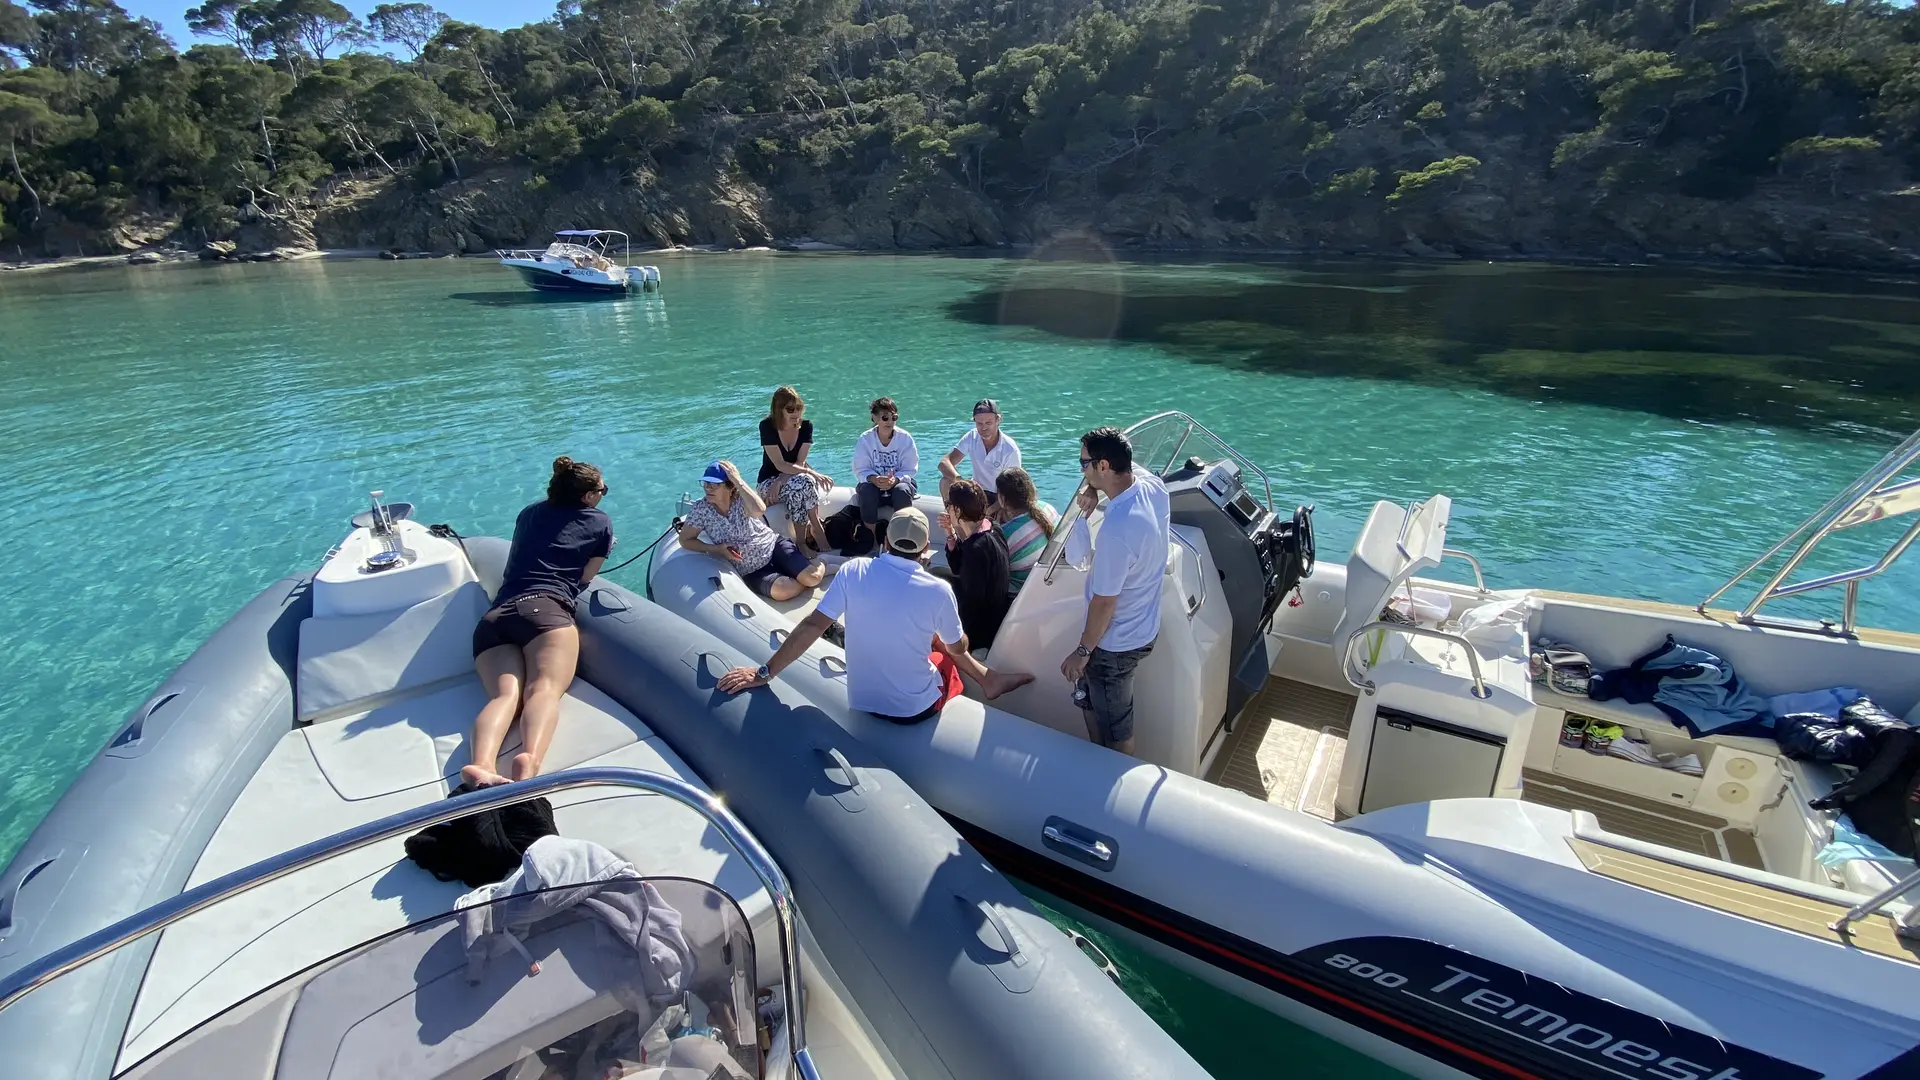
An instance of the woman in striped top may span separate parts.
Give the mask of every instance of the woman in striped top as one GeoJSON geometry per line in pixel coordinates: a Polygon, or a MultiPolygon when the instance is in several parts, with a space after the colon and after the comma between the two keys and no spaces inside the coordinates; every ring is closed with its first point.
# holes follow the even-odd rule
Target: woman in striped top
{"type": "Polygon", "coordinates": [[[1031,477],[1023,468],[1015,467],[1003,471],[995,478],[999,499],[992,511],[1007,542],[1010,562],[1010,591],[1017,594],[1031,570],[1038,562],[1059,523],[1058,511],[1039,500],[1031,477]]]}

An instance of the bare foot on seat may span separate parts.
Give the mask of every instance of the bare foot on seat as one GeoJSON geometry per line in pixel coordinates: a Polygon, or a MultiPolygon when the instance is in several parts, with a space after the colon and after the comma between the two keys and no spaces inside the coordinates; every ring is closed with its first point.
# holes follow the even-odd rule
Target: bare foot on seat
{"type": "Polygon", "coordinates": [[[462,768],[461,773],[463,780],[474,787],[479,788],[509,783],[509,778],[491,770],[482,769],[476,765],[470,764],[462,768]]]}
{"type": "Polygon", "coordinates": [[[538,774],[538,767],[531,754],[523,752],[514,756],[510,764],[513,782],[529,779],[538,774]]]}
{"type": "Polygon", "coordinates": [[[1020,686],[1032,682],[1035,677],[1031,674],[1006,672],[989,669],[981,682],[982,700],[992,700],[1020,686]]]}

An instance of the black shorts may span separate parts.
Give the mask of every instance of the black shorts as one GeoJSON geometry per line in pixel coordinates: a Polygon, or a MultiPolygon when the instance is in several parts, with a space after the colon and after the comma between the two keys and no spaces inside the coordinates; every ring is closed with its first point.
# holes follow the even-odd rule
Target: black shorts
{"type": "Polygon", "coordinates": [[[784,576],[797,579],[811,564],[811,560],[790,540],[783,536],[777,538],[768,563],[754,572],[742,575],[743,582],[762,595],[768,594],[775,576],[784,576]]]}
{"type": "Polygon", "coordinates": [[[573,611],[557,597],[542,593],[533,593],[518,597],[493,607],[482,616],[473,633],[473,653],[476,658],[489,649],[503,645],[525,646],[538,636],[549,631],[574,625],[573,611]]]}

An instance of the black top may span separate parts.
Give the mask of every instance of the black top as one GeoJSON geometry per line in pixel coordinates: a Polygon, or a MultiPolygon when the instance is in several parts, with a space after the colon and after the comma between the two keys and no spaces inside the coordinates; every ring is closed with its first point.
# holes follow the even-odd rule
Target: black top
{"type": "Polygon", "coordinates": [[[608,556],[614,539],[609,516],[595,507],[559,506],[544,500],[526,506],[517,517],[512,544],[496,605],[534,592],[554,596],[570,608],[582,589],[581,576],[589,560],[608,556]]]}
{"type": "Polygon", "coordinates": [[[954,591],[964,632],[971,648],[984,649],[991,645],[1010,607],[1010,560],[1005,538],[999,528],[989,528],[963,540],[948,552],[950,566],[955,576],[954,591]]]}
{"type": "Polygon", "coordinates": [[[782,442],[771,417],[762,419],[759,423],[759,437],[763,452],[762,462],[756,483],[763,484],[780,473],[764,449],[767,445],[779,448],[781,459],[790,464],[796,463],[801,449],[813,441],[813,426],[810,420],[801,420],[798,437],[790,451],[782,442]]]}

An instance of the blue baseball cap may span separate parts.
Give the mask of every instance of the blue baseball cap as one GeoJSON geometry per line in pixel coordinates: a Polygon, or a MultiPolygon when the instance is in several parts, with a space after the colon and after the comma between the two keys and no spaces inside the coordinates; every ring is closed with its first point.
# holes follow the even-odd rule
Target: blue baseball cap
{"type": "Polygon", "coordinates": [[[707,466],[701,478],[703,483],[720,484],[726,484],[730,482],[726,471],[720,461],[716,460],[707,466]]]}

